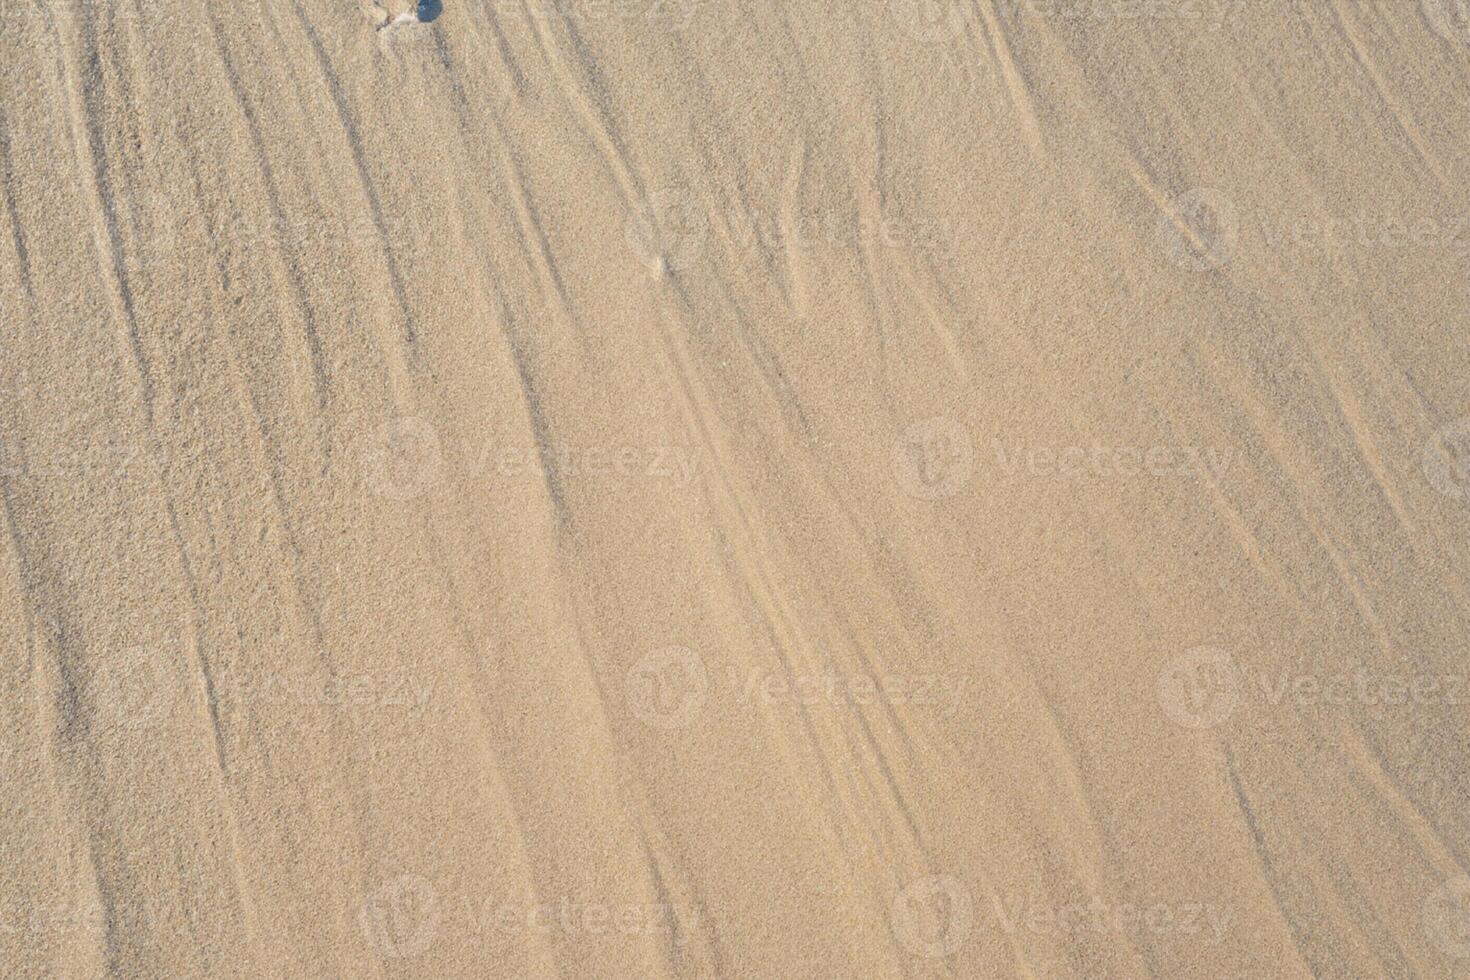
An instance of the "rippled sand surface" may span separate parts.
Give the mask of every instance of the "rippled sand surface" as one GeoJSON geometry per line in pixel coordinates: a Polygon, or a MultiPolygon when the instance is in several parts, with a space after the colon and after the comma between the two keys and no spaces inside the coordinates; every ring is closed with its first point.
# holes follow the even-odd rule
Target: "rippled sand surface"
{"type": "Polygon", "coordinates": [[[241,0],[0,0],[0,973],[7,977],[1462,977],[1470,967],[1470,6],[1463,0],[241,0]]]}

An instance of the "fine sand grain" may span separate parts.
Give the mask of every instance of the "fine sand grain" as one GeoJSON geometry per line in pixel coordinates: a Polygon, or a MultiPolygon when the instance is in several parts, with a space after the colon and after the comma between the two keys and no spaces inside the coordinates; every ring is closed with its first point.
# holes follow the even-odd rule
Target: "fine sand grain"
{"type": "Polygon", "coordinates": [[[1470,2],[1451,0],[0,0],[0,976],[9,977],[1470,978],[1470,2]]]}

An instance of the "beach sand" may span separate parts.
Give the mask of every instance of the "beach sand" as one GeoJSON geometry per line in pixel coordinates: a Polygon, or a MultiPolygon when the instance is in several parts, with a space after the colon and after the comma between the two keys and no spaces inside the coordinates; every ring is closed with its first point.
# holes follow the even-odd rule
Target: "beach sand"
{"type": "Polygon", "coordinates": [[[0,1],[0,973],[8,977],[1470,977],[1470,277],[1470,11],[1461,0],[537,0],[0,1]]]}

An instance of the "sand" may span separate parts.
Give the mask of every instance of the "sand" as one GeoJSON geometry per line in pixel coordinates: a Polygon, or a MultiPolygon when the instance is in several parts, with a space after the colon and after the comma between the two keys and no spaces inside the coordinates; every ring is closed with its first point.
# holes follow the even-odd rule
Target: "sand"
{"type": "Polygon", "coordinates": [[[1470,590],[1470,7],[1458,0],[274,0],[0,0],[0,973],[7,977],[1470,977],[1470,590]]]}

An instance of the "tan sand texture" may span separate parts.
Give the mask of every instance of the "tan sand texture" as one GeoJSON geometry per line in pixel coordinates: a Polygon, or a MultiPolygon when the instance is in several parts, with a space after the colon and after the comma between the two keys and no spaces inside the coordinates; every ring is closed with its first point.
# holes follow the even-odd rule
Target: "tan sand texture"
{"type": "Polygon", "coordinates": [[[0,976],[13,977],[1437,978],[1470,976],[1470,4],[1462,0],[149,0],[0,0],[0,976]]]}

